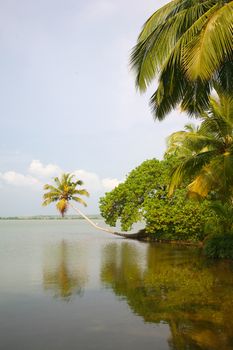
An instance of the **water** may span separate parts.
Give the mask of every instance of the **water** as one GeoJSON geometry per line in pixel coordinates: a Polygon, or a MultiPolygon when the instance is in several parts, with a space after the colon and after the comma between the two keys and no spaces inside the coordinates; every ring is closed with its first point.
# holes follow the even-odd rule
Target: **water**
{"type": "Polygon", "coordinates": [[[233,349],[233,265],[228,262],[212,262],[203,258],[197,248],[178,247],[145,243],[123,239],[94,230],[85,222],[80,220],[52,221],[0,221],[0,350],[25,350],[122,349],[190,350],[195,349],[233,349]]]}

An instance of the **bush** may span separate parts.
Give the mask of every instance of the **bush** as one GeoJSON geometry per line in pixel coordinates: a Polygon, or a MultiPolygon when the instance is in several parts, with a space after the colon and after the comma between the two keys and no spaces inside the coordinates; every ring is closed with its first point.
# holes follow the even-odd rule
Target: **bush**
{"type": "Polygon", "coordinates": [[[206,240],[204,246],[204,254],[211,258],[218,258],[233,259],[233,234],[231,233],[227,233],[223,234],[215,234],[206,240]]]}
{"type": "Polygon", "coordinates": [[[140,166],[130,172],[125,181],[110,192],[106,193],[104,197],[100,198],[100,211],[107,224],[114,226],[119,219],[121,225],[121,229],[125,231],[130,230],[133,224],[140,221],[145,223],[145,231],[152,239],[163,240],[173,240],[197,242],[198,241],[203,241],[206,236],[205,229],[206,222],[215,222],[215,215],[209,207],[209,202],[205,200],[201,203],[187,198],[187,191],[185,188],[176,190],[172,198],[168,197],[168,188],[170,181],[171,164],[167,160],[161,161],[154,159],[143,162],[140,166]]]}

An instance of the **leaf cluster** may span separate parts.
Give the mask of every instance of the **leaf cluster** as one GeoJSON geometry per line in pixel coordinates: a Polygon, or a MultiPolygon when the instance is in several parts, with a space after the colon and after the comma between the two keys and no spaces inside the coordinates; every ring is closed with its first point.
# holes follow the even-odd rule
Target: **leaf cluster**
{"type": "Polygon", "coordinates": [[[172,198],[168,198],[168,189],[171,169],[176,161],[174,156],[162,161],[155,159],[147,160],[130,172],[126,180],[113,190],[100,199],[100,211],[108,225],[115,226],[119,219],[123,230],[130,230],[133,224],[140,221],[145,222],[147,233],[153,235],[158,239],[193,240],[202,240],[204,237],[204,229],[205,223],[213,213],[207,207],[207,201],[200,203],[187,199],[186,193],[186,189],[177,190],[172,198]]]}
{"type": "Polygon", "coordinates": [[[231,200],[233,188],[233,96],[225,91],[219,85],[215,85],[218,96],[211,97],[209,106],[207,111],[199,114],[201,122],[199,127],[195,128],[190,125],[186,126],[185,130],[174,133],[169,137],[167,154],[175,154],[177,158],[177,164],[173,170],[172,179],[170,187],[170,194],[172,194],[175,188],[181,184],[183,180],[193,176],[193,180],[189,183],[188,190],[190,195],[196,195],[203,198],[214,192],[217,197],[223,201],[231,200]]]}
{"type": "Polygon", "coordinates": [[[57,202],[56,206],[58,211],[64,216],[68,209],[68,204],[71,199],[85,206],[88,204],[79,196],[82,195],[89,196],[89,193],[84,189],[80,189],[76,187],[82,186],[83,182],[79,179],[74,180],[74,174],[67,173],[63,173],[60,178],[58,177],[54,177],[54,185],[44,184],[44,190],[47,191],[43,196],[44,201],[41,205],[46,206],[54,202],[57,202]]]}
{"type": "Polygon", "coordinates": [[[204,252],[208,257],[212,258],[233,259],[233,234],[228,232],[224,233],[221,233],[215,234],[210,237],[205,241],[204,248],[204,252]]]}
{"type": "Polygon", "coordinates": [[[213,82],[219,81],[220,85],[229,91],[232,91],[233,78],[233,0],[175,0],[168,3],[153,14],[146,22],[138,38],[137,43],[132,52],[131,59],[131,64],[136,73],[136,86],[144,92],[154,79],[158,78],[158,86],[151,98],[151,105],[155,118],[162,120],[168,112],[179,104],[192,115],[208,107],[210,93],[213,87],[213,82]]]}

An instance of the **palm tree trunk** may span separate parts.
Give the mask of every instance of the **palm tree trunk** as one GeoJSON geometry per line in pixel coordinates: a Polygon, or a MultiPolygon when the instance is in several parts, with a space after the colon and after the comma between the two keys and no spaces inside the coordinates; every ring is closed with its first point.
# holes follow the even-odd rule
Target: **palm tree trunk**
{"type": "Polygon", "coordinates": [[[134,239],[138,237],[138,233],[126,234],[128,233],[122,233],[116,232],[110,229],[101,227],[96,224],[90,219],[79,209],[75,207],[70,203],[69,202],[69,206],[73,208],[72,209],[86,220],[95,228],[99,230],[103,231],[119,236],[126,238],[134,239]]]}

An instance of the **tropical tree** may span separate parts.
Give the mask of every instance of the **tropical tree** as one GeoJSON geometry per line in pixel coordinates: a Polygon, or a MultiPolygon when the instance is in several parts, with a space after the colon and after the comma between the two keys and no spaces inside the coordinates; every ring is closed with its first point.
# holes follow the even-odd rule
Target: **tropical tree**
{"type": "Polygon", "coordinates": [[[209,225],[212,232],[215,233],[215,232],[224,234],[225,233],[233,233],[233,207],[231,204],[227,203],[222,203],[219,201],[213,201],[210,205],[211,209],[216,213],[216,216],[217,220],[212,220],[212,221],[209,225]]]}
{"type": "Polygon", "coordinates": [[[60,179],[55,176],[54,180],[56,187],[48,184],[44,185],[44,190],[49,191],[43,195],[44,202],[41,205],[46,206],[50,204],[50,203],[57,202],[56,206],[58,210],[63,217],[67,211],[69,206],[69,201],[72,200],[77,202],[85,206],[87,206],[86,202],[79,196],[84,195],[88,197],[89,193],[84,189],[77,189],[77,186],[82,186],[83,182],[80,180],[73,181],[74,175],[67,173],[63,173],[60,179]]]}
{"type": "Polygon", "coordinates": [[[187,200],[186,189],[177,189],[174,196],[168,199],[168,189],[170,178],[170,171],[176,160],[174,156],[162,161],[155,159],[147,160],[131,171],[124,182],[120,184],[110,192],[106,193],[104,197],[100,198],[100,211],[107,224],[114,226],[119,219],[122,229],[126,231],[132,228],[133,223],[142,222],[145,224],[145,228],[141,232],[141,238],[149,237],[156,240],[174,240],[194,242],[201,241],[205,238],[205,228],[206,222],[213,220],[213,213],[209,208],[209,202],[204,200],[201,204],[193,200],[187,200]]]}
{"type": "Polygon", "coordinates": [[[144,92],[154,79],[158,77],[158,86],[151,98],[151,105],[155,118],[162,120],[169,111],[180,103],[182,108],[192,114],[208,107],[209,96],[215,80],[229,92],[233,87],[233,0],[174,0],[165,5],[153,14],[146,22],[138,38],[137,43],[132,52],[131,63],[136,72],[136,86],[144,92]]]}
{"type": "Polygon", "coordinates": [[[74,201],[83,205],[87,206],[86,202],[79,196],[90,196],[86,189],[79,189],[76,187],[84,185],[81,180],[74,180],[74,175],[69,173],[63,173],[59,179],[59,177],[55,177],[54,180],[55,184],[53,185],[48,184],[44,185],[44,190],[47,191],[43,196],[44,201],[41,205],[46,206],[52,203],[57,202],[56,207],[63,217],[70,207],[74,210],[86,220],[94,227],[99,230],[114,234],[120,236],[129,238],[133,238],[134,234],[129,234],[119,233],[114,231],[107,228],[100,227],[89,218],[79,209],[72,204],[71,201],[74,201]]]}
{"type": "Polygon", "coordinates": [[[168,140],[168,153],[173,152],[176,148],[177,164],[173,170],[169,193],[172,194],[175,188],[181,184],[186,179],[192,179],[188,186],[188,190],[189,194],[204,198],[211,194],[215,199],[219,199],[223,202],[227,201],[231,204],[233,192],[233,95],[225,92],[220,87],[216,87],[218,92],[218,96],[210,98],[209,110],[200,114],[201,124],[196,130],[187,129],[180,132],[173,133],[168,140]]]}

